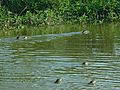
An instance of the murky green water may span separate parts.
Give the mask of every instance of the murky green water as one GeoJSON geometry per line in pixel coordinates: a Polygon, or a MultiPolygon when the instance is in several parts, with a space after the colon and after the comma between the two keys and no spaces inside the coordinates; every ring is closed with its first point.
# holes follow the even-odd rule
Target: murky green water
{"type": "Polygon", "coordinates": [[[7,38],[5,35],[1,38],[0,43],[0,90],[120,90],[120,28],[119,24],[107,24],[105,25],[83,25],[85,26],[74,25],[67,28],[66,32],[60,32],[61,29],[61,31],[65,31],[65,30],[64,26],[55,28],[54,27],[50,28],[52,33],[52,29],[56,29],[56,34],[49,34],[41,33],[42,35],[41,36],[39,32],[37,33],[29,32],[25,35],[31,35],[27,37],[29,38],[28,39],[24,39],[22,35],[19,40],[16,40],[16,36],[15,38],[13,34],[7,38]],[[59,84],[55,84],[54,82],[57,78],[62,78],[63,80],[64,81],[59,84]],[[93,80],[94,78],[97,82],[93,85],[88,85],[89,81],[93,80]],[[83,34],[81,31],[83,30],[88,30],[91,32],[88,34],[83,34]],[[82,65],[83,62],[88,62],[88,65],[82,65]],[[58,28],[59,31],[57,31],[58,28]]]}

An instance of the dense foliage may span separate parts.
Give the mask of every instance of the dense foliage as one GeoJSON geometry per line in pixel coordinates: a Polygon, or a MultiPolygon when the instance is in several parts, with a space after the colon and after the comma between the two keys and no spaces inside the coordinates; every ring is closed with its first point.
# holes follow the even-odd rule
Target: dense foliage
{"type": "Polygon", "coordinates": [[[32,25],[36,26],[41,25],[52,25],[57,24],[74,23],[78,23],[93,22],[97,22],[101,23],[104,21],[114,21],[119,20],[120,16],[120,0],[1,0],[0,4],[0,27],[3,28],[14,28],[12,27],[19,28],[23,28],[25,24],[26,25],[32,25]]]}

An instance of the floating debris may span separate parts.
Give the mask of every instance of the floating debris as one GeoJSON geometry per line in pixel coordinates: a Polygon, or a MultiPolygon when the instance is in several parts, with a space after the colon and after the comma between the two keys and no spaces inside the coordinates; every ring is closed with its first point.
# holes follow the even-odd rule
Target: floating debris
{"type": "Polygon", "coordinates": [[[24,39],[28,39],[28,37],[24,36],[24,39]]]}
{"type": "Polygon", "coordinates": [[[88,62],[83,62],[82,65],[88,65],[88,62]]]}
{"type": "Polygon", "coordinates": [[[60,84],[63,80],[62,79],[58,79],[53,83],[60,84]]]}
{"type": "Polygon", "coordinates": [[[21,37],[17,36],[16,39],[19,39],[21,37]]]}
{"type": "Polygon", "coordinates": [[[88,84],[95,84],[97,82],[95,80],[91,80],[88,84]]]}
{"type": "Polygon", "coordinates": [[[83,30],[82,33],[83,34],[87,35],[88,34],[91,32],[87,30],[83,30]]]}

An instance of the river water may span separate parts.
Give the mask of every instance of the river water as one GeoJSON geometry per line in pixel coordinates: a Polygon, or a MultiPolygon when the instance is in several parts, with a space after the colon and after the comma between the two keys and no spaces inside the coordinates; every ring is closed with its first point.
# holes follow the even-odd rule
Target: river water
{"type": "MultiPolygon", "coordinates": [[[[25,35],[21,35],[19,39],[18,38],[17,40],[15,36],[7,37],[1,37],[0,42],[0,90],[120,90],[120,28],[119,24],[105,24],[101,25],[85,25],[81,27],[82,26],[76,25],[72,25],[67,32],[54,33],[48,34],[36,34],[27,36],[28,38],[24,38],[25,35]],[[54,83],[56,79],[58,79],[61,78],[62,82],[58,84],[54,83]],[[93,79],[97,82],[94,84],[88,84],[93,79]],[[86,65],[82,65],[83,61],[89,63],[86,65]],[[89,33],[83,33],[84,30],[89,31],[89,33]]],[[[62,29],[62,31],[66,31],[64,27],[65,26],[59,27],[53,29],[62,29]]]]}

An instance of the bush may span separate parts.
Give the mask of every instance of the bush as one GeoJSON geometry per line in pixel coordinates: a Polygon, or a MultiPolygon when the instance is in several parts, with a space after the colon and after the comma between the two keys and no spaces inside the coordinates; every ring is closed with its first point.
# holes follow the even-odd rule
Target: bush
{"type": "Polygon", "coordinates": [[[31,25],[35,26],[42,25],[52,25],[56,24],[73,23],[84,23],[84,22],[109,21],[119,20],[120,14],[120,1],[118,0],[3,0],[1,1],[0,14],[0,27],[16,27],[16,28],[21,27],[25,25],[31,25]]]}

